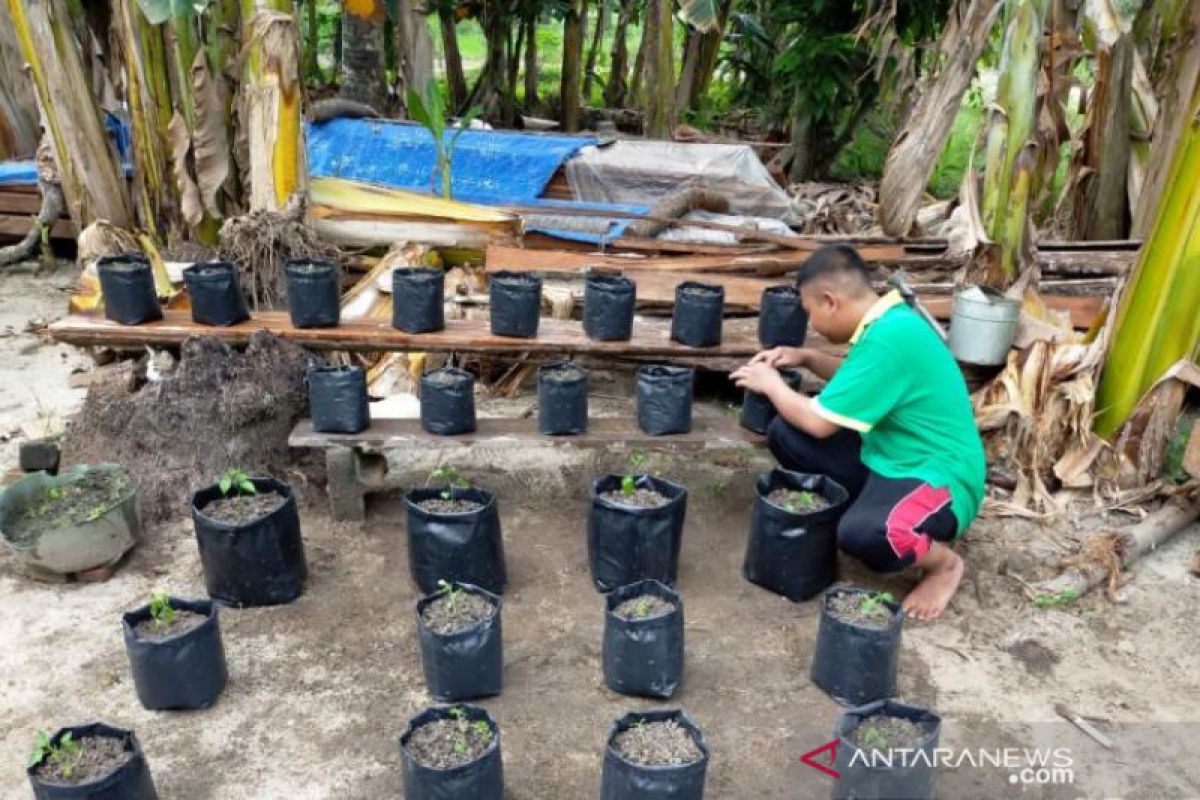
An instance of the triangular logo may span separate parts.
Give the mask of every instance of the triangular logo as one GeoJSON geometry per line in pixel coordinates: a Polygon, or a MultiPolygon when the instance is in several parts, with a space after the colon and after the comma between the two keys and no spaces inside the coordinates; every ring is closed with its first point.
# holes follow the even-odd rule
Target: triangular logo
{"type": "Polygon", "coordinates": [[[839,744],[839,740],[835,739],[807,753],[803,754],[800,758],[801,762],[818,770],[823,773],[836,779],[840,779],[840,773],[832,769],[832,765],[836,763],[837,749],[839,744]],[[830,752],[828,764],[816,761],[815,758],[826,751],[830,752]]]}

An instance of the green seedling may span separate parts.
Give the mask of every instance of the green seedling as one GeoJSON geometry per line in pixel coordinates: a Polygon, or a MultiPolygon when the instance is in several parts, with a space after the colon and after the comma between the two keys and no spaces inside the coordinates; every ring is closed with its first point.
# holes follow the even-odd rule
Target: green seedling
{"type": "Polygon", "coordinates": [[[425,486],[431,485],[435,481],[444,481],[444,487],[439,496],[445,501],[452,500],[454,488],[463,489],[469,488],[472,483],[453,466],[439,466],[429,473],[425,486]]]}
{"type": "Polygon", "coordinates": [[[82,745],[76,740],[71,732],[65,733],[57,743],[52,743],[50,736],[43,731],[37,731],[35,742],[35,747],[30,757],[28,765],[32,767],[47,760],[53,765],[57,766],[64,778],[70,778],[82,757],[82,745]]]}
{"type": "Polygon", "coordinates": [[[223,496],[228,496],[233,489],[239,495],[257,495],[257,489],[249,475],[242,469],[232,466],[223,473],[218,482],[218,487],[223,496]]]}
{"type": "Polygon", "coordinates": [[[55,486],[50,488],[48,491],[48,496],[50,500],[59,500],[64,496],[65,492],[63,488],[55,486]]]}
{"type": "Polygon", "coordinates": [[[816,493],[810,491],[803,490],[790,492],[788,499],[783,508],[790,513],[795,513],[812,507],[816,505],[818,501],[818,497],[816,493]]]}
{"type": "Polygon", "coordinates": [[[887,750],[889,743],[889,739],[885,732],[873,727],[864,727],[859,734],[859,743],[860,747],[878,750],[887,750]]]}
{"type": "Polygon", "coordinates": [[[172,607],[169,596],[163,592],[158,592],[152,595],[149,605],[149,611],[156,627],[162,629],[169,627],[175,619],[175,609],[172,607]]]}
{"type": "Polygon", "coordinates": [[[895,597],[889,592],[871,592],[864,596],[860,602],[859,609],[862,614],[869,616],[881,615],[885,616],[889,613],[885,604],[895,602],[895,597]]]}
{"type": "Polygon", "coordinates": [[[639,618],[648,616],[651,610],[652,604],[648,598],[641,598],[636,604],[634,610],[635,616],[639,617],[639,618]]]}
{"type": "Polygon", "coordinates": [[[1033,599],[1034,605],[1039,608],[1051,608],[1061,606],[1068,605],[1077,599],[1078,595],[1074,589],[1067,588],[1056,592],[1036,594],[1033,599]]]}
{"type": "Polygon", "coordinates": [[[447,611],[452,615],[457,614],[463,602],[463,598],[467,593],[461,588],[444,579],[439,579],[438,583],[439,591],[447,598],[447,611]]]}
{"type": "Polygon", "coordinates": [[[631,454],[629,459],[630,467],[630,472],[622,476],[621,481],[621,492],[626,497],[634,495],[636,491],[636,481],[637,475],[648,461],[648,457],[644,452],[635,450],[631,454]]]}
{"type": "Polygon", "coordinates": [[[491,740],[492,732],[486,720],[480,719],[472,723],[468,721],[465,709],[457,706],[448,710],[449,717],[455,722],[456,730],[452,740],[452,746],[455,753],[462,754],[468,751],[470,743],[469,736],[473,734],[476,739],[486,744],[491,740]]]}

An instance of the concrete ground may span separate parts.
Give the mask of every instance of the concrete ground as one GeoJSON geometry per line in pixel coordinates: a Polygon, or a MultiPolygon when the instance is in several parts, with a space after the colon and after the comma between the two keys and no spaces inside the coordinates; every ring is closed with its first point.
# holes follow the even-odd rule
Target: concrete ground
{"type": "MultiPolygon", "coordinates": [[[[413,615],[416,592],[408,573],[403,509],[395,496],[374,500],[365,523],[335,523],[320,506],[301,510],[311,579],[305,595],[286,607],[221,611],[231,682],[213,709],[184,713],[148,713],[137,704],[124,652],[118,616],[159,589],[186,596],[203,596],[203,578],[189,520],[153,527],[113,579],[103,584],[46,585],[26,580],[6,553],[0,565],[0,798],[29,796],[23,767],[36,731],[98,718],[137,731],[163,799],[395,798],[402,795],[397,738],[408,718],[429,703],[420,669],[413,615]]],[[[654,470],[680,479],[692,488],[678,584],[685,602],[687,655],[683,689],[668,704],[621,697],[604,688],[600,660],[603,601],[589,580],[585,541],[588,477],[611,467],[620,456],[566,455],[559,463],[509,450],[479,454],[469,475],[499,494],[510,580],[504,599],[505,686],[501,696],[481,702],[501,725],[507,796],[516,800],[595,797],[608,724],[629,709],[682,706],[705,731],[711,748],[709,798],[828,798],[833,779],[800,762],[800,756],[827,742],[840,708],[808,681],[818,613],[816,601],[794,605],[746,582],[739,575],[749,521],[752,476],[766,461],[718,456],[656,459],[654,470]]],[[[941,743],[960,764],[938,770],[937,791],[942,798],[1200,798],[1200,649],[1195,646],[1195,611],[1200,582],[1186,572],[1190,556],[1200,545],[1200,528],[1193,528],[1138,563],[1117,604],[1095,594],[1063,607],[1035,608],[1007,572],[1029,573],[1033,539],[1060,537],[1069,526],[1044,531],[1009,520],[984,520],[970,530],[963,551],[970,567],[963,589],[940,622],[906,625],[900,669],[900,698],[932,707],[944,718],[941,743]],[[972,768],[962,752],[1066,748],[1073,780],[1047,786],[1013,768],[972,768]],[[1057,703],[1089,719],[1114,745],[1108,751],[1059,717],[1057,703]]],[[[5,363],[0,387],[45,368],[65,386],[61,356],[50,348],[42,362],[5,363]]],[[[911,583],[905,576],[882,581],[845,562],[842,578],[902,593],[911,583]]],[[[23,406],[0,417],[0,429],[27,411],[23,406]]]]}

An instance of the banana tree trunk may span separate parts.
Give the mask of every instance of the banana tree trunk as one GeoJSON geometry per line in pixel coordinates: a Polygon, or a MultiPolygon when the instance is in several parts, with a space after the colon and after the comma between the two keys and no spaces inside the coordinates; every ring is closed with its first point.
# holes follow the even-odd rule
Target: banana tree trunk
{"type": "Polygon", "coordinates": [[[587,12],[587,0],[572,0],[564,17],[563,51],[560,93],[562,130],[569,132],[579,131],[582,120],[581,85],[582,72],[581,68],[584,31],[584,18],[587,12]]]}
{"type": "Polygon", "coordinates": [[[676,104],[679,109],[691,111],[697,110],[705,93],[716,63],[716,57],[724,32],[731,3],[726,0],[718,8],[718,28],[710,30],[688,29],[685,41],[683,60],[676,92],[676,104]]]}
{"type": "Polygon", "coordinates": [[[645,133],[648,138],[669,139],[673,132],[676,121],[673,24],[674,20],[671,0],[647,0],[644,29],[646,102],[645,107],[645,133]]]}
{"type": "Polygon", "coordinates": [[[961,105],[962,97],[974,77],[976,64],[989,41],[992,27],[1002,6],[1001,0],[961,0],[953,9],[940,41],[938,51],[941,61],[941,70],[918,99],[889,150],[881,181],[879,193],[878,219],[884,232],[890,236],[906,236],[912,233],[924,193],[961,105]]]}
{"type": "Polygon", "coordinates": [[[445,4],[439,3],[437,10],[442,38],[446,75],[453,108],[457,111],[465,110],[468,93],[458,41],[455,15],[454,10],[445,4]]]}
{"type": "Polygon", "coordinates": [[[38,114],[35,95],[24,72],[24,61],[7,5],[0,4],[0,160],[13,159],[28,159],[33,157],[38,145],[38,114]]]}
{"type": "Polygon", "coordinates": [[[79,46],[72,29],[71,18],[64,0],[7,0],[7,6],[24,59],[30,65],[32,81],[52,143],[69,213],[81,229],[98,219],[105,219],[119,227],[130,228],[134,219],[125,180],[101,119],[100,112],[88,86],[79,46]]]}
{"type": "Polygon", "coordinates": [[[1131,37],[1123,34],[1111,47],[1099,50],[1096,81],[1089,112],[1090,118],[1082,159],[1088,174],[1083,183],[1082,202],[1076,204],[1075,237],[1084,240],[1116,240],[1126,238],[1129,228],[1129,214],[1127,184],[1130,158],[1130,97],[1134,49],[1131,37]]]}
{"type": "Polygon", "coordinates": [[[342,22],[342,61],[339,93],[342,97],[369,105],[379,110],[383,109],[386,98],[386,85],[384,59],[384,23],[386,8],[383,0],[348,0],[343,3],[342,22]]]}
{"type": "Polygon", "coordinates": [[[1200,85],[1195,85],[1187,103],[1176,107],[1175,114],[1185,121],[1165,179],[1152,230],[1140,252],[1138,262],[1120,298],[1111,345],[1097,390],[1095,432],[1109,438],[1125,424],[1142,396],[1177,360],[1200,357],[1200,222],[1200,131],[1200,85]]]}
{"type": "Polygon", "coordinates": [[[609,78],[604,93],[604,105],[609,108],[618,108],[624,105],[628,87],[628,52],[627,33],[634,9],[632,2],[621,2],[611,44],[609,78]]]}
{"type": "Polygon", "coordinates": [[[243,108],[244,132],[248,145],[250,187],[249,210],[282,211],[292,196],[307,189],[307,171],[301,110],[303,86],[300,77],[299,27],[291,12],[292,0],[242,0],[243,40],[246,44],[245,75],[243,82],[243,108]]]}

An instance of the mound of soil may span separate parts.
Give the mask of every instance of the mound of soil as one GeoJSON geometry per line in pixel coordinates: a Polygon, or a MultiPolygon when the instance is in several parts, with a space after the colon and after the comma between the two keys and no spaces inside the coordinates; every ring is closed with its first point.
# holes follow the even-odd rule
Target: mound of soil
{"type": "Polygon", "coordinates": [[[865,627],[882,629],[887,627],[891,619],[892,613],[891,609],[882,603],[869,604],[863,605],[868,596],[862,594],[854,593],[839,593],[830,597],[826,602],[829,613],[836,619],[852,624],[865,627]]]}
{"type": "Polygon", "coordinates": [[[77,785],[90,782],[106,776],[123,765],[131,759],[133,753],[125,749],[122,740],[111,737],[92,736],[76,740],[80,747],[78,751],[57,762],[47,756],[34,772],[43,781],[66,785],[77,785]]]}
{"type": "Polygon", "coordinates": [[[491,729],[466,720],[440,719],[425,724],[415,730],[407,741],[406,748],[411,757],[420,765],[436,769],[449,769],[475,761],[486,752],[493,738],[491,729]]]}
{"type": "Polygon", "coordinates": [[[424,379],[430,385],[436,387],[448,387],[456,385],[463,382],[463,377],[457,374],[445,371],[438,370],[427,373],[424,379]]]}
{"type": "Polygon", "coordinates": [[[562,366],[551,369],[542,370],[539,375],[549,381],[562,383],[563,382],[573,382],[581,377],[582,371],[580,368],[572,366],[562,366]]]}
{"type": "Polygon", "coordinates": [[[153,641],[162,641],[182,635],[198,627],[208,618],[204,615],[184,609],[175,609],[172,621],[165,626],[161,626],[153,619],[144,620],[138,623],[135,629],[138,636],[143,639],[153,641]]]}
{"type": "Polygon", "coordinates": [[[432,514],[446,514],[465,513],[477,511],[485,507],[481,503],[467,499],[444,499],[440,497],[435,497],[420,501],[416,505],[423,510],[432,514]]]}
{"type": "Polygon", "coordinates": [[[875,750],[886,751],[893,749],[914,749],[919,747],[927,737],[929,733],[923,725],[910,720],[881,714],[867,718],[847,734],[847,739],[859,749],[867,751],[875,750]]]}
{"type": "Polygon", "coordinates": [[[79,524],[94,518],[120,501],[129,492],[129,479],[123,473],[108,471],[88,472],[80,481],[52,488],[38,501],[27,506],[11,519],[6,533],[16,544],[34,539],[44,531],[79,524]]]}
{"type": "Polygon", "coordinates": [[[618,490],[603,493],[599,496],[610,503],[637,508],[653,509],[667,505],[671,499],[654,490],[643,488],[638,488],[629,496],[618,490]]]}
{"type": "Polygon", "coordinates": [[[617,734],[613,739],[612,746],[627,761],[644,766],[689,764],[701,759],[702,753],[688,730],[673,720],[664,720],[635,725],[617,734]]]}
{"type": "Polygon", "coordinates": [[[830,504],[817,493],[809,491],[799,491],[786,488],[779,488],[767,495],[766,500],[771,504],[790,512],[813,512],[826,507],[830,504]]]}
{"type": "Polygon", "coordinates": [[[70,424],[63,442],[63,464],[116,462],[124,465],[139,494],[139,508],[144,519],[159,520],[186,514],[189,491],[212,483],[215,477],[235,465],[252,474],[284,475],[299,468],[314,486],[324,485],[323,465],[315,451],[304,451],[299,460],[286,441],[297,420],[307,412],[306,371],[311,357],[300,347],[262,331],[254,333],[245,351],[235,351],[214,338],[198,337],[184,341],[178,366],[168,379],[132,388],[123,380],[97,382],[91,387],[83,407],[70,424]]]}
{"type": "Polygon", "coordinates": [[[421,619],[424,625],[436,635],[451,635],[470,628],[494,615],[496,607],[483,596],[470,592],[460,590],[455,592],[449,592],[429,603],[423,610],[421,619]]]}
{"type": "Polygon", "coordinates": [[[276,492],[265,492],[260,494],[246,495],[236,494],[214,500],[201,509],[202,514],[212,520],[231,525],[241,525],[253,521],[269,514],[279,508],[286,502],[286,498],[276,492]]]}
{"type": "Polygon", "coordinates": [[[618,617],[626,621],[648,619],[664,615],[674,611],[676,605],[654,594],[645,594],[625,600],[615,608],[613,613],[618,617]]]}

